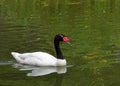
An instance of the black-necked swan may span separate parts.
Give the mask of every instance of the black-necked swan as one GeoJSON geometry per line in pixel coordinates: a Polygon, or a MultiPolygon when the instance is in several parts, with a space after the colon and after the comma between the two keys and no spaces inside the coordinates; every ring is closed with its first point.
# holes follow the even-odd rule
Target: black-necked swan
{"type": "Polygon", "coordinates": [[[64,66],[68,63],[66,63],[66,59],[64,59],[64,58],[59,45],[61,41],[62,42],[69,43],[69,38],[62,34],[57,34],[54,38],[54,45],[57,57],[57,58],[45,52],[39,52],[25,53],[21,54],[16,52],[11,52],[12,56],[15,58],[18,63],[23,64],[29,65],[42,66],[64,66]]]}

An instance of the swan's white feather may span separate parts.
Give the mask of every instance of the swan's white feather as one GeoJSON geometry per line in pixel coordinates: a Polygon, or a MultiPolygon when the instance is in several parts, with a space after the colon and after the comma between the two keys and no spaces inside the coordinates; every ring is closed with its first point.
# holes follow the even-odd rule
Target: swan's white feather
{"type": "Polygon", "coordinates": [[[66,60],[64,59],[65,60],[55,58],[55,57],[49,54],[44,52],[40,52],[26,53],[21,54],[16,52],[13,52],[11,53],[16,60],[18,62],[22,64],[34,65],[39,66],[62,66],[66,65],[66,60]]]}

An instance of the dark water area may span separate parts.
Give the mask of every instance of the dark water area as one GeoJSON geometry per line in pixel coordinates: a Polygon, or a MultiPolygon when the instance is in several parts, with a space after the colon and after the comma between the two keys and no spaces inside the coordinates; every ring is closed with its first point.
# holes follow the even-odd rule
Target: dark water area
{"type": "Polygon", "coordinates": [[[120,76],[120,37],[120,1],[118,0],[73,0],[75,1],[69,0],[12,0],[1,0],[0,3],[0,86],[27,86],[25,85],[32,86],[120,86],[120,76]],[[55,56],[56,56],[54,48],[53,41],[54,35],[59,33],[63,33],[70,38],[71,46],[61,43],[62,52],[68,63],[67,67],[61,67],[63,68],[55,67],[35,67],[24,65],[25,66],[18,65],[14,59],[11,55],[11,52],[14,51],[22,53],[27,52],[31,52],[42,51],[47,52],[55,56]]]}

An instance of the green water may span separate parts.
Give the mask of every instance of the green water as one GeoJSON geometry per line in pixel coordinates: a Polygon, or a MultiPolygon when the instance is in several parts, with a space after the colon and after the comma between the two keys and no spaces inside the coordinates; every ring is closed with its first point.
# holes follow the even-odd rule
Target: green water
{"type": "MultiPolygon", "coordinates": [[[[120,84],[120,43],[120,0],[28,0],[0,0],[0,86],[119,86],[120,84]],[[53,42],[54,34],[62,33],[69,37],[71,42],[71,46],[62,43],[61,46],[64,55],[67,61],[69,67],[63,68],[64,69],[59,68],[44,68],[38,67],[37,69],[39,73],[46,73],[47,69],[51,71],[54,70],[62,70],[63,73],[58,73],[55,71],[51,72],[50,74],[34,76],[26,76],[33,71],[31,70],[21,70],[21,67],[16,67],[16,62],[10,53],[14,51],[22,53],[27,52],[42,51],[47,52],[55,56],[54,45],[53,47],[53,42]]],[[[25,66],[25,68],[30,68],[29,66],[25,66]]]]}

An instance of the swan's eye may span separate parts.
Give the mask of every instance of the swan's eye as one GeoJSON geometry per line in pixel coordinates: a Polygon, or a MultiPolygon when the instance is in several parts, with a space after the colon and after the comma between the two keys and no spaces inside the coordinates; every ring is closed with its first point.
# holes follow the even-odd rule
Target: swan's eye
{"type": "Polygon", "coordinates": [[[63,40],[63,42],[69,42],[70,41],[68,37],[64,37],[63,40]]]}

